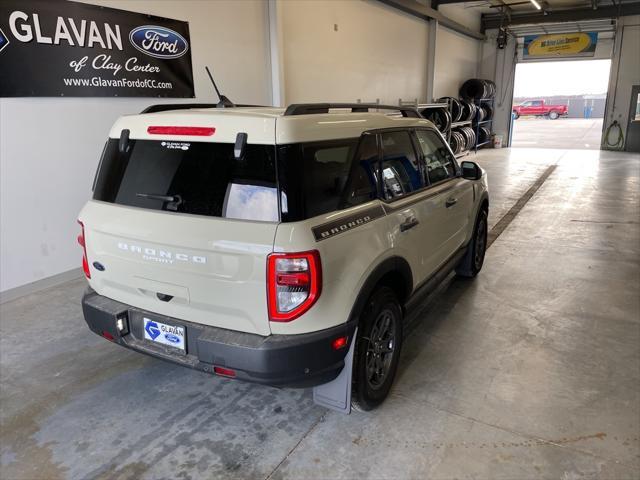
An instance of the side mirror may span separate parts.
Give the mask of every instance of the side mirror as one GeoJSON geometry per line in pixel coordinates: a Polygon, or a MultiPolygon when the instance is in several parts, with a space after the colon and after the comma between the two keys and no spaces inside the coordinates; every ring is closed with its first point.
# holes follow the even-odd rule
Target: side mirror
{"type": "Polygon", "coordinates": [[[479,180],[482,176],[483,172],[479,165],[474,162],[470,161],[463,161],[461,164],[462,173],[462,177],[466,179],[473,180],[479,180]]]}
{"type": "Polygon", "coordinates": [[[248,135],[244,131],[237,134],[235,143],[234,148],[234,157],[236,161],[242,160],[244,158],[245,150],[247,142],[248,135]]]}

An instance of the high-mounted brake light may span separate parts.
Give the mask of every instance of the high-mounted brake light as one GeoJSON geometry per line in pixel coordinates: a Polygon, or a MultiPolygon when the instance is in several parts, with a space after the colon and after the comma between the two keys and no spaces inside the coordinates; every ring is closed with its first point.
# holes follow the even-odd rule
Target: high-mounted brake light
{"type": "Polygon", "coordinates": [[[176,126],[149,126],[147,130],[148,134],[166,135],[187,136],[212,136],[215,132],[215,128],[211,127],[198,127],[176,126]]]}
{"type": "Polygon", "coordinates": [[[267,274],[268,304],[270,320],[276,322],[288,322],[297,318],[310,309],[317,300],[321,293],[322,279],[321,264],[319,252],[315,250],[306,252],[294,253],[273,253],[268,256],[267,263],[267,274]]]}
{"type": "Polygon", "coordinates": [[[84,226],[82,222],[77,220],[81,227],[81,233],[78,235],[77,240],[79,244],[83,249],[82,267],[85,275],[89,280],[91,277],[86,248],[86,242],[85,235],[84,226]]]}

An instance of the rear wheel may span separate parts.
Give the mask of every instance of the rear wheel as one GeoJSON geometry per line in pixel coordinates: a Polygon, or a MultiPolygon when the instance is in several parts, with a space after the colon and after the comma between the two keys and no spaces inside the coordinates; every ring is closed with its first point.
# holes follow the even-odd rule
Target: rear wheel
{"type": "Polygon", "coordinates": [[[549,118],[553,120],[554,120],[559,118],[559,113],[556,111],[551,111],[549,114],[549,118]]]}
{"type": "Polygon", "coordinates": [[[402,311],[395,294],[389,287],[380,287],[371,296],[362,314],[356,342],[353,376],[352,406],[358,410],[368,411],[380,405],[388,395],[395,377],[402,343],[402,311]]]}
{"type": "Polygon", "coordinates": [[[478,274],[483,265],[486,251],[487,241],[487,211],[483,207],[480,211],[476,220],[473,237],[462,260],[456,269],[456,274],[461,277],[472,278],[478,274]]]}

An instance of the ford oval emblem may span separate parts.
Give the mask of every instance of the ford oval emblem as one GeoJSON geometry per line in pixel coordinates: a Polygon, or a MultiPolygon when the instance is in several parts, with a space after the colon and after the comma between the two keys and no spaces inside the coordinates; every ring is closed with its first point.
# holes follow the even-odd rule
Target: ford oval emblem
{"type": "Polygon", "coordinates": [[[167,59],[171,59],[181,57],[188,51],[189,45],[185,38],[173,30],[164,27],[147,25],[138,27],[132,30],[129,37],[131,44],[138,50],[145,54],[156,58],[167,59]]]}
{"type": "Polygon", "coordinates": [[[99,262],[95,261],[94,263],[93,261],[93,265],[96,270],[101,271],[101,272],[105,270],[105,269],[104,265],[99,262]]]}
{"type": "Polygon", "coordinates": [[[164,335],[166,340],[173,343],[180,343],[180,338],[175,335],[169,333],[165,333],[165,335],[164,335]]]}

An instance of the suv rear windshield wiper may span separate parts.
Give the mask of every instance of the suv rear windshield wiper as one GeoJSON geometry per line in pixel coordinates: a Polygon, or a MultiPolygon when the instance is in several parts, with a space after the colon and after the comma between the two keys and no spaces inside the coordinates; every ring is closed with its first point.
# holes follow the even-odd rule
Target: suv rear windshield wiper
{"type": "Polygon", "coordinates": [[[150,199],[158,200],[166,202],[177,202],[180,200],[180,196],[164,195],[158,194],[140,193],[136,193],[137,198],[138,197],[150,199]]]}
{"type": "Polygon", "coordinates": [[[143,198],[155,200],[159,200],[167,203],[165,209],[172,211],[178,211],[178,209],[183,202],[182,196],[178,195],[166,195],[156,194],[140,193],[136,193],[136,196],[143,198]]]}

